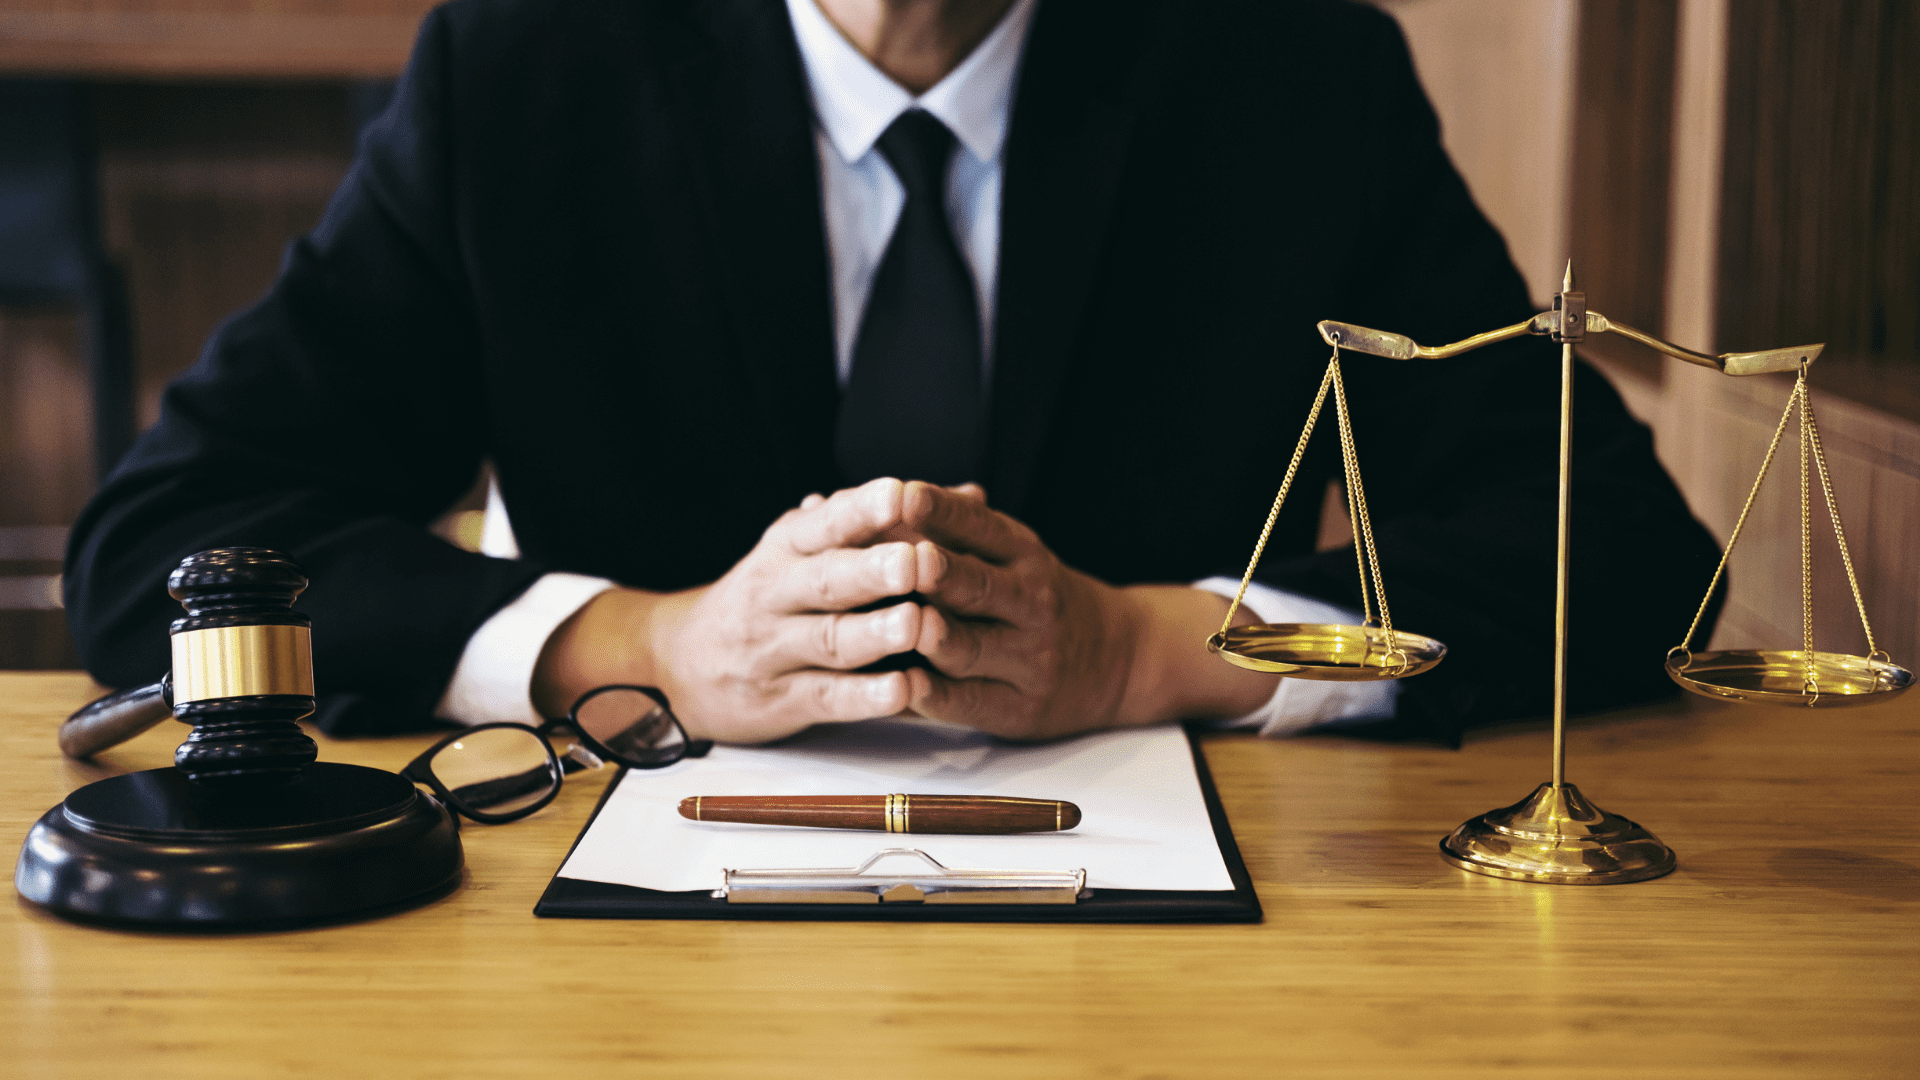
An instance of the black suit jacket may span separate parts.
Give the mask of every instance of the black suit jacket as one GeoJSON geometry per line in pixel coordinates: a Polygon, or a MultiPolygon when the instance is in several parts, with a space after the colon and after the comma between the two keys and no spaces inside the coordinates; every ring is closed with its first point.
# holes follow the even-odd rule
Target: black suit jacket
{"type": "MultiPolygon", "coordinates": [[[[286,550],[310,572],[316,675],[336,729],[395,726],[426,717],[474,629],[547,569],[567,569],[663,590],[715,580],[806,492],[833,490],[836,393],[827,255],[805,77],[781,0],[457,0],[428,17],[407,74],[316,231],[292,246],[273,291],[222,327],[75,529],[67,576],[70,619],[89,669],[112,686],[154,678],[167,667],[165,575],[182,557],[209,547],[248,543],[286,550]],[[492,458],[525,558],[509,563],[455,550],[423,529],[471,484],[482,458],[492,458]]],[[[1182,581],[1242,571],[1328,355],[1313,324],[1331,317],[1442,343],[1525,318],[1533,309],[1503,246],[1449,164],[1397,27],[1371,7],[1337,2],[1041,0],[1018,81],[1006,151],[987,487],[993,503],[1030,523],[1066,561],[1111,582],[1182,581]]],[[[1444,738],[1465,723],[1544,710],[1550,681],[1558,363],[1555,348],[1535,340],[1426,364],[1347,356],[1354,423],[1395,623],[1449,643],[1448,661],[1406,685],[1402,716],[1444,738]]],[[[1609,386],[1583,368],[1577,396],[1572,700],[1587,709],[1659,694],[1662,652],[1680,635],[1717,556],[1609,386]]],[[[1354,605],[1352,552],[1312,553],[1321,489],[1339,462],[1329,431],[1317,439],[1261,569],[1262,581],[1354,605]]]]}

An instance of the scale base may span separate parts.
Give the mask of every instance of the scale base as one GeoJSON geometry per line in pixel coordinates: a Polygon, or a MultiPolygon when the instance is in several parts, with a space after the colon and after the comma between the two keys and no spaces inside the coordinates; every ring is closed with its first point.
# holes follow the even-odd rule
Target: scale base
{"type": "Polygon", "coordinates": [[[64,917],[143,930],[255,930],[285,928],[371,916],[439,897],[458,885],[464,861],[456,824],[443,806],[394,773],[349,764],[319,762],[288,784],[252,796],[214,791],[195,784],[173,767],[112,777],[83,787],[43,815],[26,837],[16,868],[15,885],[24,898],[64,917]]]}
{"type": "Polygon", "coordinates": [[[1500,878],[1550,884],[1618,884],[1658,878],[1675,869],[1674,852],[1639,824],[1595,807],[1570,783],[1558,788],[1546,782],[1518,804],[1489,812],[1464,823],[1440,843],[1442,858],[1461,869],[1500,878]]]}

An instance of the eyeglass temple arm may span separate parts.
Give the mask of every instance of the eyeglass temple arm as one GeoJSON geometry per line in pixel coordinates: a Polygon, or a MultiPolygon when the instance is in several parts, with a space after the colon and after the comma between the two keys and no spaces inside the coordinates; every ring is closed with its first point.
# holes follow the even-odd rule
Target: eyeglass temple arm
{"type": "MultiPolygon", "coordinates": [[[[540,790],[550,783],[550,775],[543,765],[514,775],[466,784],[450,789],[450,794],[466,805],[483,808],[509,801],[540,790]]],[[[605,763],[589,750],[576,744],[558,758],[563,775],[602,767],[605,763]],[[591,759],[591,763],[575,755],[577,750],[591,759]]],[[[701,748],[702,754],[712,745],[708,743],[701,748]]]]}
{"type": "Polygon", "coordinates": [[[463,785],[450,789],[450,794],[467,805],[483,809],[545,789],[553,783],[552,775],[544,764],[517,774],[463,785]]]}
{"type": "Polygon", "coordinates": [[[1790,372],[1818,358],[1825,344],[1819,344],[1753,352],[1710,355],[1686,349],[1591,311],[1584,312],[1584,325],[1576,324],[1572,333],[1560,332],[1561,311],[1544,311],[1528,320],[1442,346],[1425,347],[1402,335],[1329,320],[1318,322],[1319,333],[1328,344],[1349,350],[1400,360],[1448,358],[1492,344],[1527,335],[1552,336],[1559,341],[1581,341],[1585,334],[1614,332],[1667,355],[1732,376],[1747,376],[1772,372],[1790,372]]]}

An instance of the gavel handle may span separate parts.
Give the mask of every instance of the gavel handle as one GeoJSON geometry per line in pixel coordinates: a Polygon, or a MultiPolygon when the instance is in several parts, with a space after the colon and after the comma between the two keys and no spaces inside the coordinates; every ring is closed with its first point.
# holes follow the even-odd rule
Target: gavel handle
{"type": "Polygon", "coordinates": [[[164,678],[154,684],[121,691],[96,700],[76,711],[61,726],[57,735],[60,748],[68,757],[85,758],[134,737],[173,715],[170,699],[170,679],[164,678]]]}

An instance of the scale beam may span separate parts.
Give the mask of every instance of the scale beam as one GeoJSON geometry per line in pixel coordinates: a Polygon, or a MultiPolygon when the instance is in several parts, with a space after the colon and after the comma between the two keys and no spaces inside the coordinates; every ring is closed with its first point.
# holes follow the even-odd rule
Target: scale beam
{"type": "MultiPolygon", "coordinates": [[[[1479,334],[1455,343],[1434,347],[1420,346],[1407,336],[1329,320],[1320,322],[1317,327],[1326,343],[1355,351],[1400,360],[1449,358],[1492,344],[1528,335],[1555,336],[1561,321],[1559,311],[1547,311],[1521,323],[1479,334]]],[[[1811,363],[1825,348],[1820,344],[1743,353],[1709,354],[1692,351],[1590,311],[1584,315],[1584,333],[1591,334],[1613,332],[1675,358],[1737,377],[1798,370],[1802,363],[1811,363]]]]}

